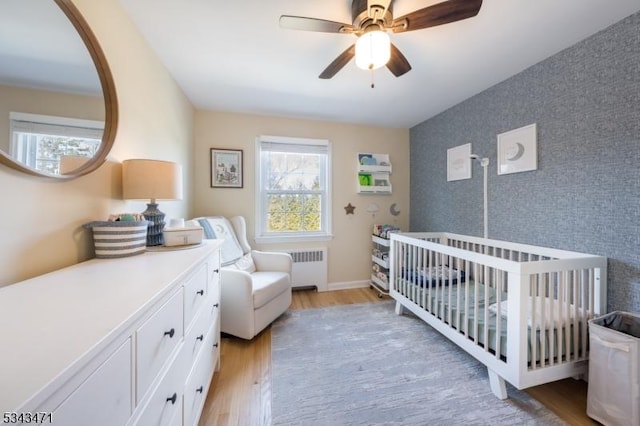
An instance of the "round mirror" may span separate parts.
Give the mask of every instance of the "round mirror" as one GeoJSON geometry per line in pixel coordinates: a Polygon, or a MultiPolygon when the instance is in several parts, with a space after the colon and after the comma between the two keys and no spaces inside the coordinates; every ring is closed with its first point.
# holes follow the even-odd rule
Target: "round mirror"
{"type": "Polygon", "coordinates": [[[105,160],[114,141],[117,124],[117,103],[114,82],[104,55],[95,37],[80,13],[70,0],[1,0],[0,5],[0,162],[12,168],[34,175],[66,179],[81,176],[98,168],[105,160]]]}

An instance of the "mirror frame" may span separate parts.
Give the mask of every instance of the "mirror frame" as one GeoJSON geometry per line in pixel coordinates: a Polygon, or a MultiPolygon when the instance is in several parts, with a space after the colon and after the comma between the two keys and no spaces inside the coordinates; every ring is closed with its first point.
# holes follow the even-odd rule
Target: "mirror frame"
{"type": "Polygon", "coordinates": [[[89,52],[97,71],[102,89],[105,106],[105,125],[102,140],[100,147],[92,159],[70,173],[55,175],[44,173],[26,166],[16,161],[8,154],[0,150],[0,163],[19,171],[34,176],[65,180],[76,178],[94,171],[105,162],[114,142],[118,123],[118,110],[115,84],[105,56],[96,38],[85,19],[71,0],[53,0],[67,17],[83,41],[89,52]]]}

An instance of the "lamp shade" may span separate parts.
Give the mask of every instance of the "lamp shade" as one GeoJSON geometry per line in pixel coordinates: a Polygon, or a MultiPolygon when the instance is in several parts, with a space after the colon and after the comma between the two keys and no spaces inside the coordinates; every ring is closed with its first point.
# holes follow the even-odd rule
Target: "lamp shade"
{"type": "Polygon", "coordinates": [[[182,170],[180,165],[176,163],[166,161],[142,159],[131,159],[123,161],[122,168],[123,199],[182,200],[182,170]]]}
{"type": "Polygon", "coordinates": [[[355,56],[356,64],[359,68],[367,70],[380,68],[388,62],[390,58],[390,40],[389,36],[386,32],[379,30],[366,32],[358,38],[355,47],[355,56]]]}

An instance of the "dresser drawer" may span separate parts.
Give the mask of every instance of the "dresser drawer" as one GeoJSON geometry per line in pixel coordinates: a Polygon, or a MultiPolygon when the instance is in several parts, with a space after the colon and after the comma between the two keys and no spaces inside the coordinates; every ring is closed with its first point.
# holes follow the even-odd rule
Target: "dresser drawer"
{"type": "Polygon", "coordinates": [[[217,358],[219,346],[213,347],[214,343],[218,343],[218,334],[214,331],[210,331],[204,340],[204,346],[199,353],[197,360],[187,380],[184,392],[184,426],[192,426],[196,424],[199,418],[204,402],[206,398],[217,358]]]}
{"type": "Polygon", "coordinates": [[[170,356],[182,341],[183,333],[183,293],[181,288],[137,330],[136,335],[137,340],[136,349],[136,391],[136,401],[140,402],[142,398],[157,375],[170,356]]]}
{"type": "MultiPolygon", "coordinates": [[[[211,306],[208,308],[215,307],[219,312],[220,296],[221,292],[220,271],[220,252],[216,251],[209,259],[209,268],[210,272],[209,279],[209,302],[211,302],[211,306]]],[[[217,311],[216,315],[220,315],[217,311]]]]}
{"type": "Polygon", "coordinates": [[[183,355],[179,354],[171,365],[165,376],[154,390],[137,422],[135,422],[135,426],[165,426],[177,424],[176,416],[180,417],[183,410],[183,399],[184,385],[186,377],[184,359],[183,355]]]}
{"type": "Polygon", "coordinates": [[[182,423],[183,415],[182,410],[178,411],[177,411],[167,425],[168,426],[183,426],[183,421],[182,423]]]}
{"type": "Polygon", "coordinates": [[[215,287],[219,287],[220,273],[220,252],[216,251],[210,258],[208,262],[209,274],[209,288],[215,287]]]}
{"type": "Polygon", "coordinates": [[[205,306],[200,311],[191,328],[187,333],[185,337],[184,351],[190,366],[195,361],[199,352],[204,347],[204,340],[215,325],[217,329],[217,323],[218,317],[216,312],[208,307],[209,301],[207,301],[205,306]]]}
{"type": "Polygon", "coordinates": [[[219,332],[220,327],[219,323],[220,319],[220,300],[219,298],[217,299],[210,299],[207,309],[209,310],[210,314],[213,319],[212,321],[215,320],[216,326],[216,332],[219,332]]]}
{"type": "Polygon", "coordinates": [[[184,285],[184,291],[185,295],[184,300],[184,319],[185,329],[188,329],[194,317],[208,296],[208,282],[207,263],[205,263],[196,270],[190,277],[184,285]]]}
{"type": "Polygon", "coordinates": [[[55,424],[72,426],[77,425],[97,425],[111,426],[124,425],[132,414],[131,357],[131,339],[129,338],[103,363],[65,400],[53,411],[52,418],[55,424]]]}

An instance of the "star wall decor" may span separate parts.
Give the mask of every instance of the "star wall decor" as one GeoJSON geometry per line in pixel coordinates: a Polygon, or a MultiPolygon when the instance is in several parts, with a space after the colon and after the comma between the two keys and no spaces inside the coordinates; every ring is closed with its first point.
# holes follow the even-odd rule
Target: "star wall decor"
{"type": "Polygon", "coordinates": [[[348,204],[348,205],[344,207],[345,210],[347,215],[351,214],[353,215],[356,207],[351,205],[351,203],[348,204]]]}

